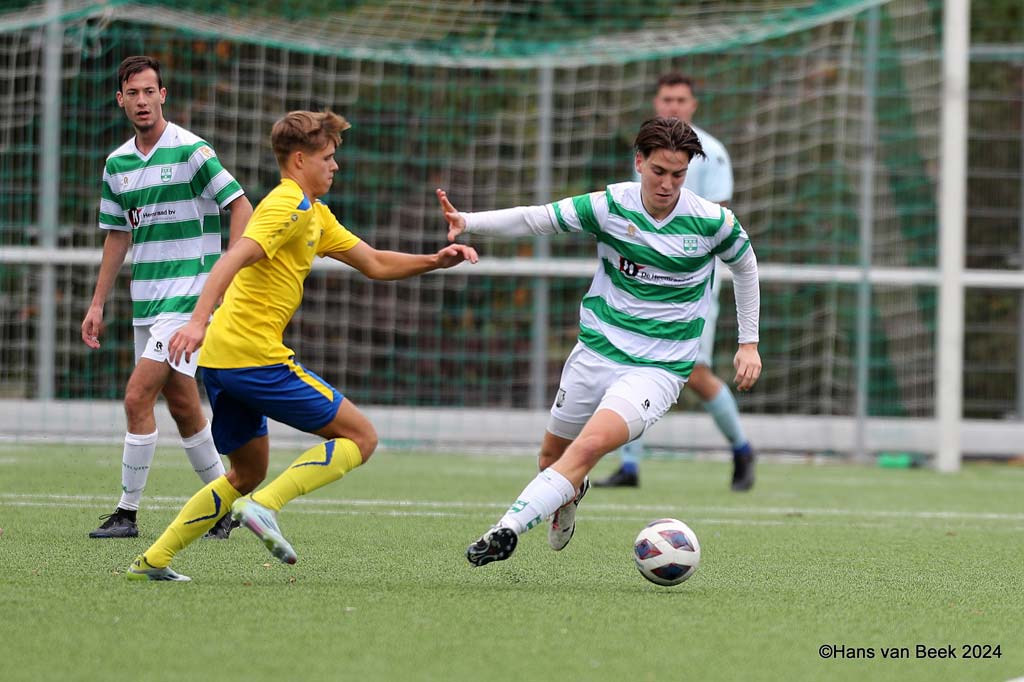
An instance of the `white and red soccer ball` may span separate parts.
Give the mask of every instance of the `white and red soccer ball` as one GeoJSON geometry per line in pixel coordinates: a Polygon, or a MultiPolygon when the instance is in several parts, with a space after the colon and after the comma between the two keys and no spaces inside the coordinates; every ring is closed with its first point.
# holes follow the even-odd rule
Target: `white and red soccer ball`
{"type": "Polygon", "coordinates": [[[669,517],[651,522],[640,531],[634,543],[633,554],[637,568],[646,579],[656,584],[664,586],[672,586],[680,584],[690,578],[698,568],[701,557],[701,549],[696,535],[691,528],[681,521],[669,517]]]}

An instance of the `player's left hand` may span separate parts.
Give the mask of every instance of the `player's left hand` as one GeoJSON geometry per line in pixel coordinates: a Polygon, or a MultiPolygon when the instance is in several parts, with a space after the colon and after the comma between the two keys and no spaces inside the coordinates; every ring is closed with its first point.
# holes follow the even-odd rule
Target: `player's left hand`
{"type": "Polygon", "coordinates": [[[178,365],[183,356],[186,363],[191,361],[191,356],[202,344],[205,337],[206,323],[190,321],[185,325],[178,329],[171,338],[168,347],[168,356],[172,365],[178,365]]]}
{"type": "Polygon", "coordinates": [[[450,244],[439,251],[436,255],[438,268],[450,268],[464,261],[468,261],[475,264],[479,259],[477,252],[473,247],[461,244],[450,244]]]}
{"type": "Polygon", "coordinates": [[[443,189],[437,188],[436,193],[441,209],[449,226],[447,237],[450,242],[454,242],[458,236],[464,232],[466,228],[466,220],[455,208],[451,203],[446,193],[443,189]]]}
{"type": "Polygon", "coordinates": [[[740,344],[733,363],[736,370],[734,381],[739,391],[748,391],[755,385],[761,375],[762,365],[756,342],[746,344],[740,344]]]}

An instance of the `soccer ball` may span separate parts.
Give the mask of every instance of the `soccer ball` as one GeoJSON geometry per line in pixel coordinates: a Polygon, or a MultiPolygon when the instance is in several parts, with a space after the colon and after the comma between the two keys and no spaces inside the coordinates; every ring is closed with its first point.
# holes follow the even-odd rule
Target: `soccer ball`
{"type": "Polygon", "coordinates": [[[678,585],[691,577],[699,566],[701,555],[701,550],[696,534],[683,522],[675,519],[665,518],[651,522],[640,531],[634,543],[633,554],[637,568],[646,579],[658,585],[667,586],[678,585]]]}

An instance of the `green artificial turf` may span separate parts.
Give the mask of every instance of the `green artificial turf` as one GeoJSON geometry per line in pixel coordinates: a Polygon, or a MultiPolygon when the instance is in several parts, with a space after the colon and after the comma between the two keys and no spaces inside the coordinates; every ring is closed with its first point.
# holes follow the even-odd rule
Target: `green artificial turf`
{"type": "MultiPolygon", "coordinates": [[[[498,519],[535,472],[532,457],[380,452],[368,465],[283,510],[280,524],[300,555],[296,566],[279,565],[246,530],[236,530],[229,541],[199,540],[178,556],[172,566],[193,578],[191,584],[127,582],[123,571],[160,533],[198,484],[180,450],[159,451],[139,516],[141,536],[126,540],[90,540],[87,535],[118,500],[120,448],[14,444],[0,449],[0,680],[361,680],[651,680],[1007,680],[1024,674],[1024,470],[1002,465],[969,465],[959,474],[763,461],[752,493],[729,492],[727,463],[659,460],[643,463],[640,489],[593,489],[579,510],[577,535],[563,553],[549,551],[543,527],[524,535],[512,559],[474,569],[463,558],[466,546],[498,519]],[[673,589],[644,581],[631,562],[632,540],[647,521],[667,516],[684,519],[700,537],[704,560],[692,579],[673,589]],[[999,645],[999,658],[963,660],[963,645],[999,645]],[[917,658],[917,647],[953,648],[956,660],[917,658]],[[882,658],[882,647],[907,647],[909,660],[882,658]],[[848,655],[822,659],[822,645],[842,647],[848,655]]],[[[272,452],[271,477],[298,453],[284,448],[272,452]]],[[[594,474],[605,476],[616,463],[607,461],[594,474]]]]}

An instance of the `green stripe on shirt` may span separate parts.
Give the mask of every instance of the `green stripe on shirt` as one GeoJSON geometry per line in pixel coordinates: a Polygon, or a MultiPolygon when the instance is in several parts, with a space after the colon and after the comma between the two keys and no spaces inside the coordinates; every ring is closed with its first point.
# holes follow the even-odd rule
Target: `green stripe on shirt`
{"type": "Polygon", "coordinates": [[[592,233],[599,233],[601,228],[597,220],[592,204],[591,195],[587,194],[571,198],[573,203],[580,223],[584,231],[592,233]]]}
{"type": "Polygon", "coordinates": [[[689,377],[695,364],[695,361],[658,361],[635,357],[617,348],[604,336],[600,332],[591,329],[581,324],[579,340],[590,349],[611,360],[620,364],[647,367],[660,368],[685,379],[689,377]]]}
{"type": "Polygon", "coordinates": [[[663,226],[657,227],[642,213],[627,209],[613,200],[610,190],[606,190],[610,213],[617,215],[631,222],[641,231],[667,235],[697,235],[711,237],[721,228],[724,218],[724,212],[717,217],[711,218],[696,216],[677,216],[663,226]]]}
{"type": "Polygon", "coordinates": [[[653,266],[665,271],[677,273],[681,272],[688,273],[699,270],[708,264],[714,256],[710,254],[696,257],[674,256],[667,256],[655,249],[644,245],[632,244],[618,239],[605,232],[598,232],[597,237],[598,241],[608,245],[621,255],[637,264],[653,266]]]}
{"type": "Polygon", "coordinates": [[[601,320],[607,324],[645,337],[679,341],[695,339],[700,337],[704,329],[705,321],[700,318],[688,321],[668,321],[637,317],[622,312],[608,305],[606,301],[599,296],[591,296],[583,299],[582,306],[592,311],[601,320]]]}
{"type": "Polygon", "coordinates": [[[635,278],[626,276],[606,260],[602,258],[602,265],[606,274],[615,287],[641,300],[653,302],[682,303],[690,303],[698,300],[704,295],[708,280],[703,281],[699,284],[687,287],[672,287],[643,282],[635,278]]]}
{"type": "Polygon", "coordinates": [[[132,281],[155,280],[162,280],[176,278],[192,277],[209,273],[221,254],[211,254],[201,258],[195,258],[165,261],[145,262],[132,262],[132,281]]]}
{"type": "Polygon", "coordinates": [[[149,159],[144,160],[133,152],[109,158],[105,164],[109,174],[122,174],[137,171],[149,167],[178,164],[186,162],[196,150],[203,146],[210,147],[206,141],[200,141],[191,145],[183,145],[175,147],[158,147],[149,159]]]}
{"type": "Polygon", "coordinates": [[[199,296],[181,296],[155,300],[141,300],[133,301],[133,319],[143,319],[154,317],[161,313],[179,313],[188,314],[193,311],[198,300],[199,296]]]}

